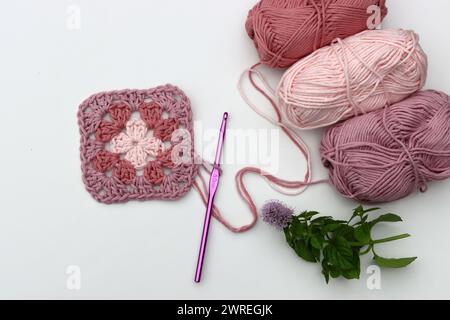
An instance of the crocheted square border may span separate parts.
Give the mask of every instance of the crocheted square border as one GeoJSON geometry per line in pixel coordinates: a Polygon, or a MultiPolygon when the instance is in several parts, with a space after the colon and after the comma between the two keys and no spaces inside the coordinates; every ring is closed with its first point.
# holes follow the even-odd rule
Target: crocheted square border
{"type": "Polygon", "coordinates": [[[81,138],[80,152],[83,181],[87,190],[97,201],[108,204],[124,202],[131,200],[175,200],[186,194],[191,188],[197,175],[198,167],[195,162],[192,116],[190,101],[183,91],[171,84],[147,90],[128,90],[105,92],[92,95],[79,106],[78,119],[81,138]]]}

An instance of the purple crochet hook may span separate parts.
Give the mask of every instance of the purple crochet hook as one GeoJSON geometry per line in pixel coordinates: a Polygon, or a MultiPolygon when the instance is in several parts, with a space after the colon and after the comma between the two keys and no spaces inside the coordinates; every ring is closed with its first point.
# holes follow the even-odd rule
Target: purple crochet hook
{"type": "Polygon", "coordinates": [[[220,176],[220,163],[225,136],[228,117],[228,113],[224,113],[224,114],[220,130],[220,134],[213,168],[210,179],[208,201],[201,241],[197,265],[195,278],[195,282],[199,283],[201,280],[202,271],[208,236],[210,223],[211,221],[213,204],[215,195],[218,187],[220,176]]]}

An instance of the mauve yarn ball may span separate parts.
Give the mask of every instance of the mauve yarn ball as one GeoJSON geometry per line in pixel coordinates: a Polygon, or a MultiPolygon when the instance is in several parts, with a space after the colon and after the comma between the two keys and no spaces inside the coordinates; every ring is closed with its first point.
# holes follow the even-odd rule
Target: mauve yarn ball
{"type": "Polygon", "coordinates": [[[246,29],[249,36],[254,42],[262,63],[271,67],[283,68],[288,67],[317,49],[329,44],[336,38],[344,38],[368,29],[368,22],[373,14],[370,10],[370,6],[378,6],[381,20],[387,15],[385,0],[262,0],[249,11],[246,23],[246,29]]]}
{"type": "Polygon", "coordinates": [[[328,129],[323,137],[320,150],[323,163],[329,171],[330,181],[342,195],[355,200],[365,202],[387,202],[404,198],[417,190],[426,191],[428,182],[446,179],[450,177],[450,99],[448,95],[441,92],[428,90],[419,92],[409,98],[390,107],[357,117],[353,118],[328,129]]]}

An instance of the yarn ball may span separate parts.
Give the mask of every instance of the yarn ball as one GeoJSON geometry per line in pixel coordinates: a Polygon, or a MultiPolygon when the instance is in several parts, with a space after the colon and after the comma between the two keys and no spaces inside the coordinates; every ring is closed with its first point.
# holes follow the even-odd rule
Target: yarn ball
{"type": "Polygon", "coordinates": [[[387,9],[385,5],[385,0],[330,0],[326,1],[296,0],[262,0],[250,10],[246,23],[246,30],[249,36],[254,42],[259,54],[262,63],[271,67],[285,68],[290,66],[317,49],[329,44],[336,38],[344,38],[367,29],[372,13],[368,8],[373,5],[379,6],[381,20],[387,15],[387,9]]]}
{"type": "Polygon", "coordinates": [[[283,115],[288,124],[299,129],[311,129],[328,126],[351,117],[370,112],[391,105],[404,99],[424,86],[427,73],[427,57],[419,44],[419,37],[412,31],[398,29],[364,31],[343,40],[338,39],[331,45],[320,49],[292,66],[282,77],[277,92],[280,107],[283,115]]]}
{"type": "Polygon", "coordinates": [[[450,97],[444,93],[430,90],[419,92],[409,98],[390,107],[348,120],[328,129],[323,137],[321,145],[321,155],[323,163],[329,171],[330,181],[343,196],[364,202],[388,202],[403,198],[418,190],[426,192],[428,182],[446,179],[450,177],[450,97]]]}

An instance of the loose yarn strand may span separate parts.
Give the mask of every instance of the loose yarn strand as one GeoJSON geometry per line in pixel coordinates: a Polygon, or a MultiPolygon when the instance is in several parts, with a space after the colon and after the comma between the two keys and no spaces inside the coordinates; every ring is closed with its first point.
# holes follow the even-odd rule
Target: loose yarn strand
{"type": "MultiPolygon", "coordinates": [[[[305,174],[304,181],[293,181],[290,185],[286,180],[282,180],[256,168],[251,168],[256,170],[250,170],[251,172],[260,174],[269,184],[275,191],[285,195],[293,196],[302,194],[311,183],[312,175],[311,160],[310,151],[307,145],[297,133],[287,125],[283,123],[281,112],[277,104],[270,95],[273,91],[265,78],[260,71],[256,69],[260,64],[259,62],[247,70],[241,77],[238,84],[238,89],[245,102],[258,114],[273,124],[279,126],[300,151],[306,160],[307,169],[305,174]],[[275,112],[276,118],[273,117],[261,111],[254,103],[250,101],[243,88],[243,76],[248,75],[249,80],[253,87],[270,102],[270,104],[275,112]],[[253,77],[255,75],[258,77],[268,92],[265,91],[258,85],[253,77]],[[295,191],[288,191],[280,187],[280,182],[285,188],[292,189],[300,189],[295,191]],[[267,176],[274,177],[268,180],[267,176]]],[[[237,188],[242,191],[243,191],[243,188],[237,188]]]]}
{"type": "MultiPolygon", "coordinates": [[[[257,218],[257,211],[251,210],[252,216],[252,221],[248,224],[241,227],[236,227],[232,225],[222,216],[221,212],[216,205],[213,205],[212,214],[214,218],[215,218],[229,230],[235,233],[242,233],[252,228],[256,224],[257,218]]],[[[194,187],[200,196],[203,203],[206,206],[208,202],[208,189],[206,181],[200,170],[198,176],[200,181],[194,181],[194,187]]],[[[209,163],[203,162],[200,168],[207,172],[208,174],[212,173],[210,169],[208,169],[209,163]]]]}
{"type": "Polygon", "coordinates": [[[250,99],[245,92],[243,87],[243,83],[244,79],[248,76],[253,86],[269,101],[272,105],[276,105],[272,97],[275,97],[275,90],[270,86],[268,82],[265,78],[260,71],[256,70],[257,65],[258,66],[262,64],[257,63],[242,73],[239,79],[238,86],[238,90],[241,96],[246,103],[252,109],[259,115],[274,125],[281,126],[282,124],[279,120],[264,112],[254,103],[250,99]],[[255,83],[251,77],[251,73],[252,74],[256,75],[258,79],[262,82],[268,93],[263,90],[258,90],[258,87],[255,83]]]}

